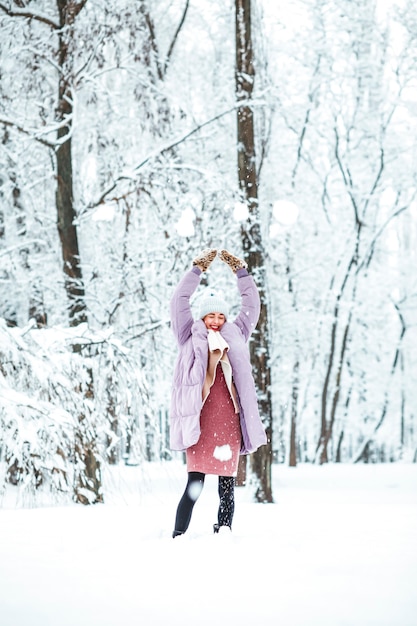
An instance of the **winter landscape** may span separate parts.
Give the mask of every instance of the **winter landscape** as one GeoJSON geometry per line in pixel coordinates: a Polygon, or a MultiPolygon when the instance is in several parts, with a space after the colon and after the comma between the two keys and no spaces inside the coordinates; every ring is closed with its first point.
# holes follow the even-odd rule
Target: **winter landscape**
{"type": "MultiPolygon", "coordinates": [[[[0,626],[82,626],[149,625],[417,626],[417,200],[417,4],[410,0],[151,0],[0,0],[0,626]],[[226,248],[244,259],[262,298],[261,316],[248,346],[260,411],[269,442],[248,458],[246,485],[237,487],[233,533],[213,535],[217,503],[216,478],[209,475],[186,535],[172,539],[175,510],[187,478],[183,455],[170,449],[169,413],[172,375],[178,349],[172,333],[169,304],[175,287],[201,249],[226,248]]],[[[221,290],[234,316],[239,307],[235,276],[218,258],[204,275],[191,305],[196,312],[203,286],[221,290]]]]}
{"type": "Polygon", "coordinates": [[[233,626],[252,624],[306,626],[416,626],[417,609],[417,468],[415,464],[274,467],[275,504],[253,504],[248,488],[238,488],[235,521],[232,535],[213,535],[211,529],[217,506],[216,481],[210,476],[196,507],[189,534],[172,540],[171,534],[177,498],[184,485],[185,468],[180,462],[129,468],[109,477],[109,501],[106,505],[21,509],[6,508],[1,511],[0,568],[1,626],[112,626],[116,624],[195,625],[229,624],[233,626]]]}

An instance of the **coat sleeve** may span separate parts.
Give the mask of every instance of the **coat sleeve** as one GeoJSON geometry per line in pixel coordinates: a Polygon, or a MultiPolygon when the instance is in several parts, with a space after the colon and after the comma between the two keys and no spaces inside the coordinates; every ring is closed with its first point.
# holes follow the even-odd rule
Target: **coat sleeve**
{"type": "Polygon", "coordinates": [[[193,324],[191,329],[194,360],[192,366],[195,378],[201,383],[205,379],[208,363],[208,344],[207,339],[208,331],[203,321],[204,320],[196,320],[193,324]]]}
{"type": "Polygon", "coordinates": [[[194,322],[190,305],[190,298],[199,285],[201,276],[201,271],[196,267],[186,273],[176,288],[171,299],[170,305],[171,323],[172,330],[177,340],[180,345],[184,344],[191,334],[191,329],[194,322]]]}
{"type": "Polygon", "coordinates": [[[242,269],[237,271],[237,282],[241,297],[241,306],[240,311],[234,322],[240,329],[247,342],[252,332],[254,331],[259,319],[260,311],[260,300],[258,290],[253,279],[246,270],[242,269]]]}

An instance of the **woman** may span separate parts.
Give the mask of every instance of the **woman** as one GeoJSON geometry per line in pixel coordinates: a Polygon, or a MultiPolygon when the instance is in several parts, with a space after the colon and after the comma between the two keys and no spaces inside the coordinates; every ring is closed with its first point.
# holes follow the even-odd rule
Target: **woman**
{"type": "Polygon", "coordinates": [[[186,450],[188,479],[185,491],[178,505],[173,537],[184,534],[190,523],[193,507],[201,492],[206,474],[219,475],[218,487],[220,500],[217,524],[213,525],[216,533],[223,527],[231,529],[234,510],[234,487],[239,455],[253,452],[260,446],[266,444],[266,434],[259,415],[254,381],[252,375],[247,342],[258,321],[260,308],[259,296],[255,283],[247,271],[245,262],[223,249],[219,254],[219,258],[228,265],[236,275],[238,288],[241,295],[241,310],[232,324],[228,320],[229,310],[226,302],[211,289],[201,300],[198,320],[194,321],[189,302],[191,296],[198,287],[202,273],[206,271],[217,254],[217,250],[211,249],[202,252],[193,262],[193,268],[185,274],[176,289],[171,301],[171,324],[179,346],[179,353],[175,367],[172,393],[170,443],[172,450],[186,450]]]}

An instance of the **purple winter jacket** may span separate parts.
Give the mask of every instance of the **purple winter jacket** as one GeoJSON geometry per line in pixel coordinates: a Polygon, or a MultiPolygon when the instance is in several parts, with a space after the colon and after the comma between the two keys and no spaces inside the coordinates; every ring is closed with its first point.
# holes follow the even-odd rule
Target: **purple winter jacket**
{"type": "MultiPolygon", "coordinates": [[[[195,267],[186,273],[176,288],[171,301],[171,326],[179,346],[179,352],[175,366],[172,390],[170,421],[170,446],[172,450],[184,450],[196,443],[200,436],[200,413],[203,405],[202,390],[208,363],[208,331],[202,319],[194,321],[189,302],[190,298],[200,283],[201,271],[195,267]]],[[[234,322],[225,322],[220,331],[229,346],[228,357],[232,368],[234,385],[238,396],[242,437],[242,446],[239,454],[249,454],[268,441],[259,414],[256,394],[247,342],[258,321],[260,309],[259,295],[252,277],[243,269],[237,272],[237,282],[241,297],[241,309],[234,322]]]]}

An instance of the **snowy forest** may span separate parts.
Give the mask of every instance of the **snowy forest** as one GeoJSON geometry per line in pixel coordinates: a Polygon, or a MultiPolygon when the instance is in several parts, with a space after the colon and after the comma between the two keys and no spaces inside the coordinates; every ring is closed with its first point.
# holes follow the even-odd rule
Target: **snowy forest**
{"type": "MultiPolygon", "coordinates": [[[[247,470],[258,481],[257,500],[271,501],[271,464],[417,462],[417,357],[412,346],[417,344],[417,5],[406,0],[294,0],[283,2],[260,0],[0,0],[0,495],[17,489],[21,503],[47,493],[50,499],[90,504],[106,500],[101,477],[106,467],[183,458],[169,450],[169,413],[171,378],[177,349],[170,329],[169,302],[174,288],[201,249],[221,246],[245,258],[261,292],[262,314],[250,346],[261,411],[270,442],[250,457],[247,470]]],[[[221,263],[214,263],[202,282],[222,289],[237,311],[238,296],[233,276],[221,263]]]]}

